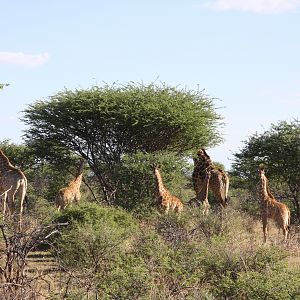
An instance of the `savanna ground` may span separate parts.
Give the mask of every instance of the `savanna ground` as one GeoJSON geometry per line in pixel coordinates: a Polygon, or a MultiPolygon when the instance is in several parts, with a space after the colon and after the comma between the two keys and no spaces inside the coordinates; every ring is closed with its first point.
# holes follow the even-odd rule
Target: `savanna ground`
{"type": "MultiPolygon", "coordinates": [[[[97,204],[83,201],[79,206],[73,205],[62,213],[56,213],[51,205],[47,207],[36,207],[32,213],[27,212],[24,230],[24,244],[29,243],[30,238],[35,239],[33,233],[51,224],[70,224],[50,228],[27,254],[23,277],[17,280],[12,276],[11,280],[2,286],[3,299],[300,299],[300,230],[298,225],[292,225],[288,243],[282,243],[283,236],[272,222],[269,227],[269,241],[263,245],[262,225],[260,220],[241,210],[237,198],[232,198],[231,204],[222,215],[221,210],[218,206],[213,206],[208,216],[203,216],[201,208],[186,206],[180,217],[173,213],[166,215],[160,213],[155,209],[141,217],[118,208],[102,207],[97,204]],[[48,238],[44,237],[53,234],[48,238]]],[[[1,267],[5,266],[7,260],[5,242],[2,237],[1,244],[1,267]]],[[[7,226],[7,237],[14,235],[7,226]]]]}

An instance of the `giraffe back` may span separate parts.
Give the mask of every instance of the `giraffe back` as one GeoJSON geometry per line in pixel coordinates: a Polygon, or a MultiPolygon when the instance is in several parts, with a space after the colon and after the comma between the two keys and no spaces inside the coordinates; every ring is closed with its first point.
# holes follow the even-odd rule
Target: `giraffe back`
{"type": "Polygon", "coordinates": [[[290,212],[289,208],[285,204],[278,201],[273,197],[267,197],[262,204],[263,214],[265,214],[265,217],[268,218],[273,219],[278,228],[287,229],[290,225],[290,212]]]}
{"type": "Polygon", "coordinates": [[[174,195],[173,195],[168,191],[166,191],[168,192],[161,196],[161,204],[163,208],[167,210],[171,210],[180,213],[183,209],[183,204],[179,198],[174,195]]]}

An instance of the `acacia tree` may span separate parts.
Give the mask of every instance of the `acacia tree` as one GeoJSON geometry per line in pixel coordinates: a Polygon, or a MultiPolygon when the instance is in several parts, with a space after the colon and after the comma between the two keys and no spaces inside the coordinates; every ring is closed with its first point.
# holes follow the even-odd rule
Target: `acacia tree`
{"type": "Polygon", "coordinates": [[[300,164],[300,123],[297,119],[291,122],[282,121],[277,124],[272,124],[271,129],[261,134],[256,134],[250,137],[243,148],[240,153],[236,153],[233,165],[233,174],[240,176],[249,187],[258,184],[257,170],[260,164],[264,164],[267,169],[269,179],[280,189],[275,192],[279,198],[287,198],[291,200],[298,219],[300,220],[300,174],[299,170],[300,164]]]}
{"type": "Polygon", "coordinates": [[[77,154],[86,159],[91,169],[96,176],[106,196],[108,202],[110,195],[114,195],[116,170],[122,162],[122,157],[139,152],[172,151],[182,155],[186,154],[201,146],[211,147],[217,144],[222,140],[218,128],[221,124],[221,117],[216,113],[216,109],[212,99],[200,92],[187,91],[165,85],[157,86],[152,84],[148,85],[131,83],[124,86],[116,85],[95,86],[88,89],[73,90],[64,90],[46,99],[35,102],[26,109],[23,120],[28,127],[25,136],[27,144],[36,151],[38,156],[48,159],[61,159],[67,157],[72,153],[77,154]]]}

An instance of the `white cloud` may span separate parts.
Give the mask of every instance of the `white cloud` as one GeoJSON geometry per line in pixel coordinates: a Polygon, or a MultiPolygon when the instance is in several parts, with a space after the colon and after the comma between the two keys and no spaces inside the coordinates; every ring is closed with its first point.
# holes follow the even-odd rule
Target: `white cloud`
{"type": "Polygon", "coordinates": [[[25,54],[21,52],[0,52],[0,64],[4,63],[29,66],[38,66],[44,64],[48,61],[50,56],[49,53],[35,54],[25,54]]]}
{"type": "Polygon", "coordinates": [[[245,11],[257,13],[268,14],[275,14],[294,11],[300,8],[300,0],[211,0],[206,2],[205,6],[218,10],[222,10],[226,11],[231,10],[245,11]]]}

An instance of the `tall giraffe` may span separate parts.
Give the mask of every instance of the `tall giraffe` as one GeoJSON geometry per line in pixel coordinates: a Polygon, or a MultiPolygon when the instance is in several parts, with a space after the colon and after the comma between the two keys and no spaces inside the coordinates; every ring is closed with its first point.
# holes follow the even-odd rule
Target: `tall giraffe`
{"type": "Polygon", "coordinates": [[[283,230],[284,236],[284,242],[287,239],[290,225],[290,211],[288,207],[284,204],[277,201],[270,191],[267,178],[265,175],[265,171],[263,167],[259,167],[260,185],[260,197],[262,212],[262,218],[264,238],[265,243],[267,239],[267,231],[268,219],[273,219],[278,227],[283,230]]]}
{"type": "Polygon", "coordinates": [[[154,164],[152,165],[155,177],[156,191],[155,190],[156,194],[157,201],[159,204],[164,209],[165,213],[168,213],[170,209],[176,212],[180,213],[183,209],[183,204],[180,199],[170,193],[166,187],[165,187],[160,173],[160,169],[158,165],[154,164]]]}
{"type": "Polygon", "coordinates": [[[208,190],[210,189],[223,207],[227,206],[228,199],[229,179],[226,173],[222,170],[216,167],[213,163],[211,159],[204,149],[200,149],[197,153],[197,158],[194,158],[194,170],[192,176],[193,183],[194,189],[196,193],[196,201],[204,204],[204,209],[203,213],[207,214],[209,206],[208,197],[208,190]]]}
{"type": "Polygon", "coordinates": [[[20,203],[20,218],[19,222],[21,223],[19,225],[21,228],[23,210],[24,208],[24,201],[26,196],[27,186],[27,179],[22,171],[11,164],[8,158],[0,148],[0,190],[1,194],[3,211],[3,215],[7,214],[6,213],[6,209],[8,206],[8,213],[12,215],[15,211],[15,196],[19,197],[20,203]]]}
{"type": "Polygon", "coordinates": [[[70,181],[68,185],[67,186],[60,189],[55,200],[58,211],[62,210],[60,209],[65,209],[68,205],[74,202],[78,203],[81,197],[80,188],[82,182],[84,163],[86,162],[82,159],[79,166],[77,173],[74,179],[70,181]]]}

